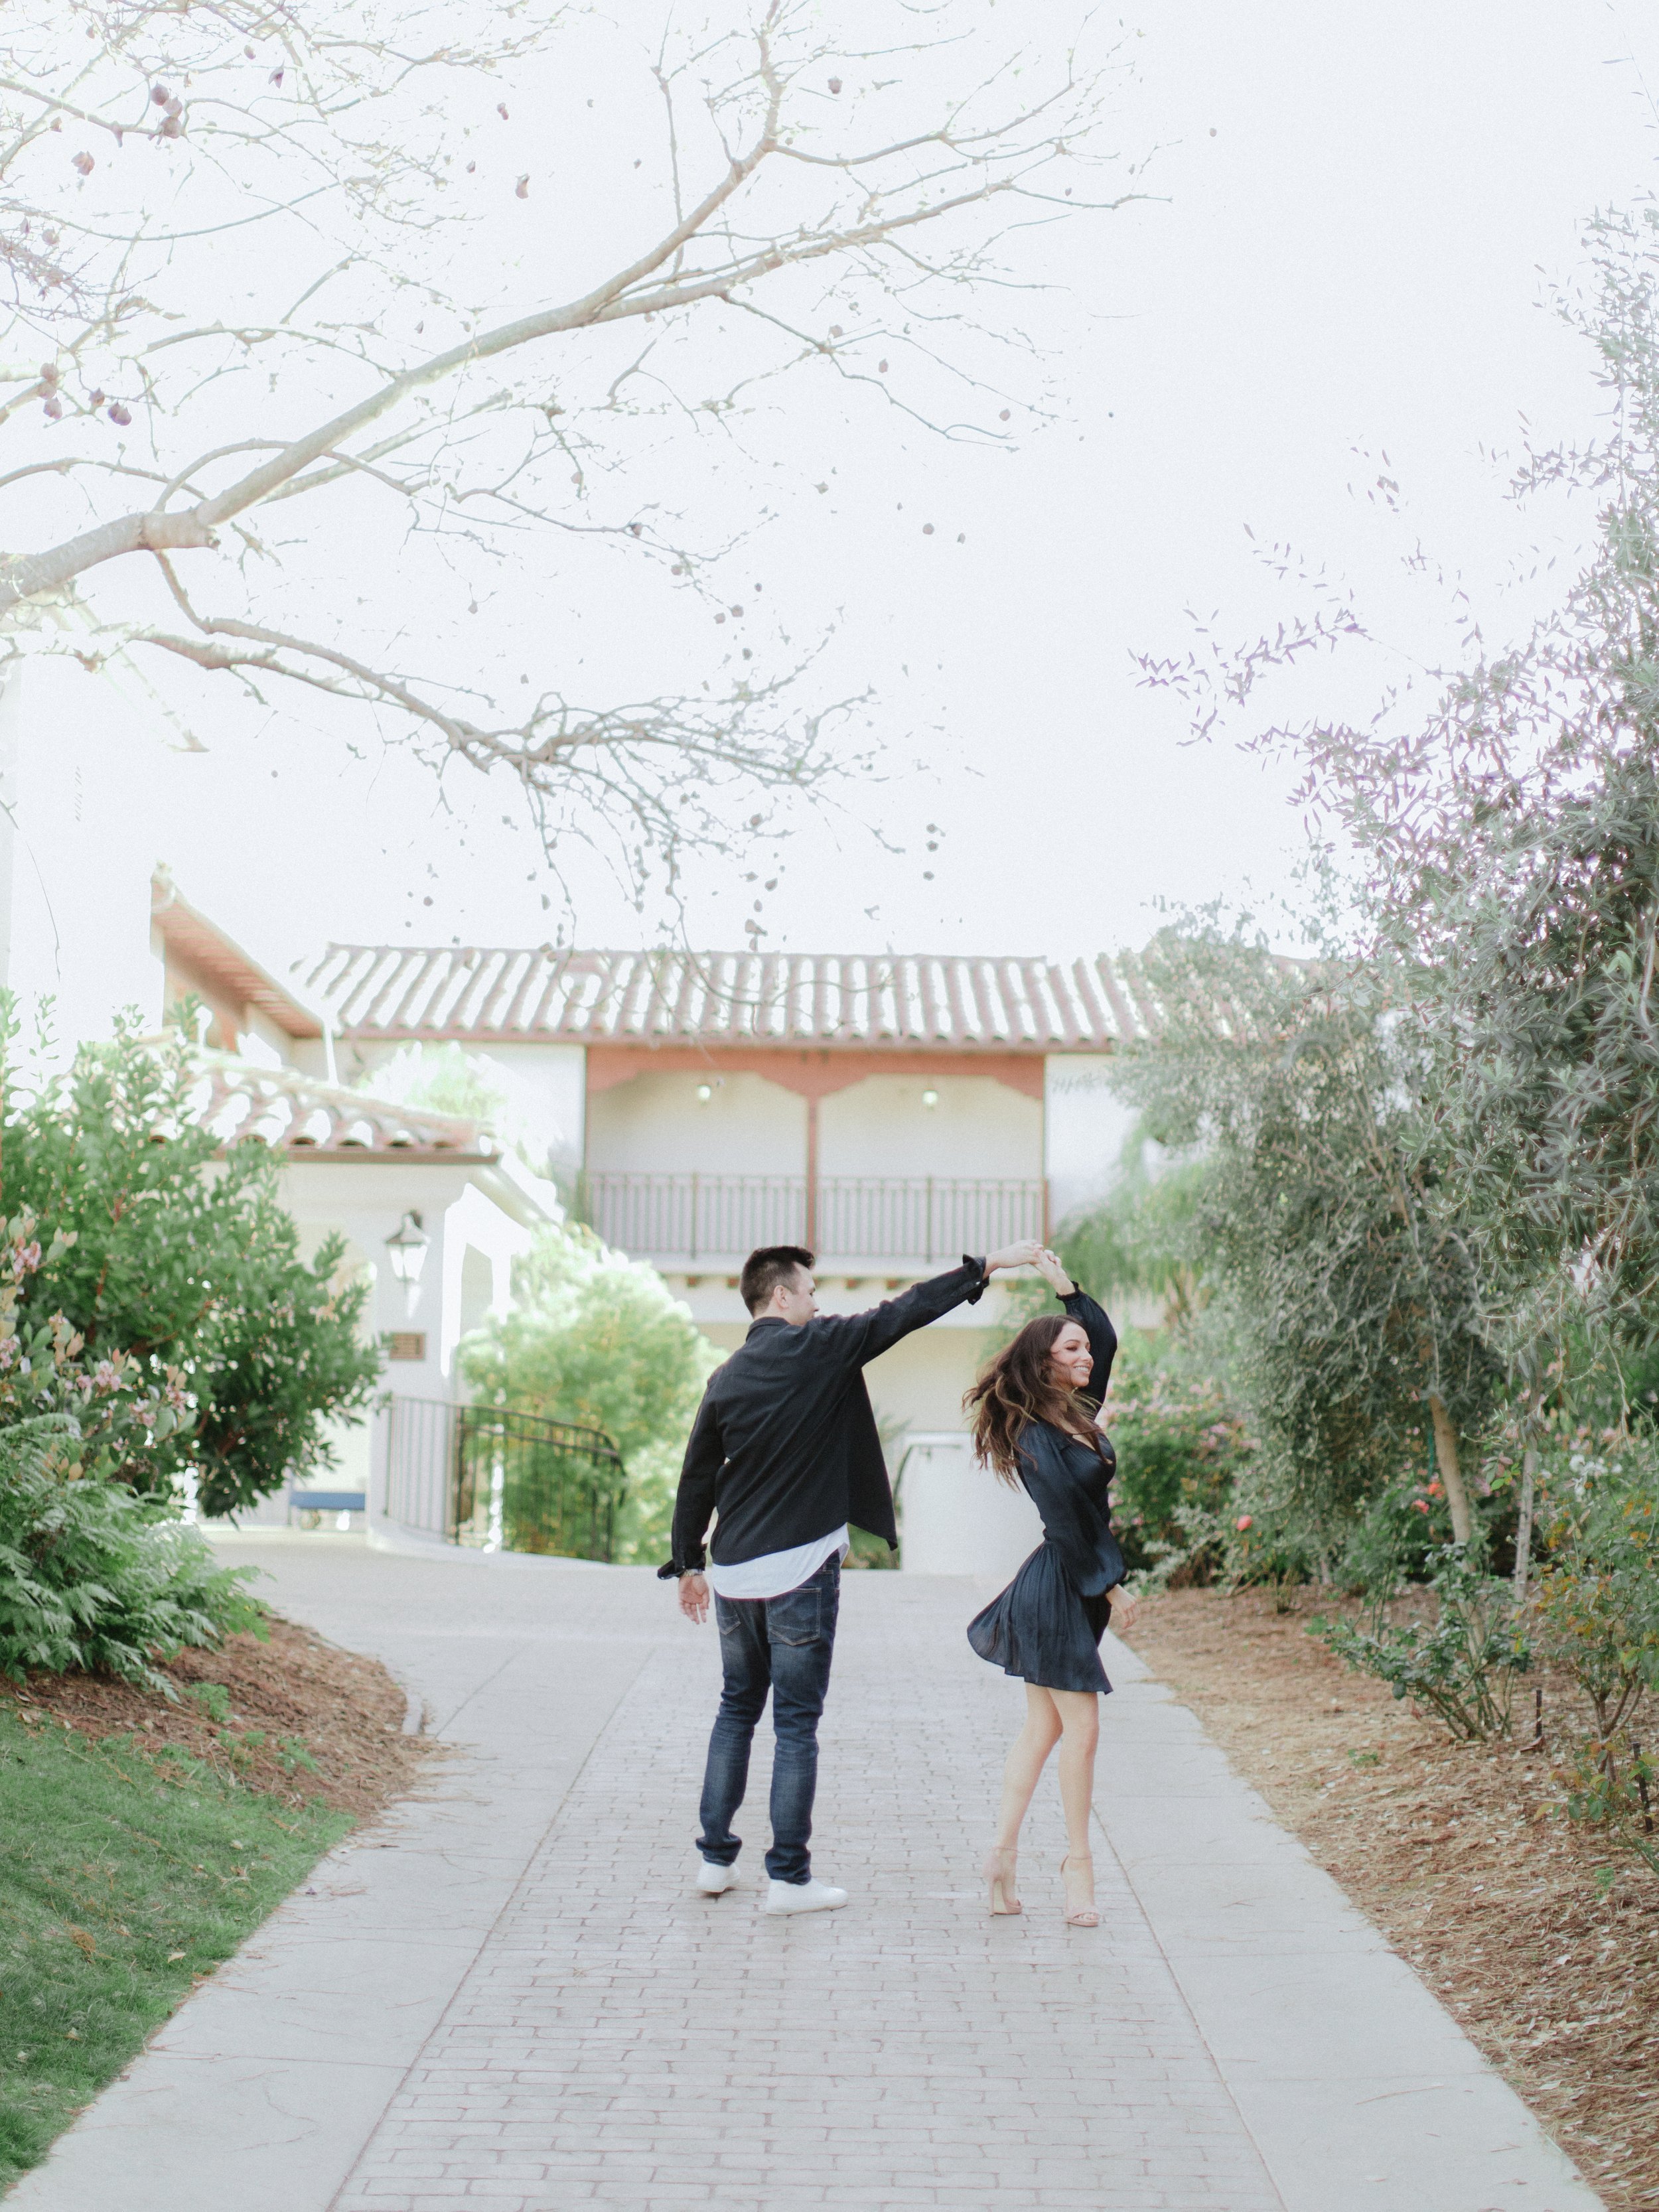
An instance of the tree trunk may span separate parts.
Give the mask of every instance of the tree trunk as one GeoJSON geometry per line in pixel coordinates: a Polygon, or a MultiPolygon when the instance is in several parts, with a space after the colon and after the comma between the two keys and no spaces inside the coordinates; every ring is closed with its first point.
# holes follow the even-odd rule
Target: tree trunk
{"type": "Polygon", "coordinates": [[[1531,1541],[1534,1511],[1538,1455],[1535,1446],[1528,1443],[1523,1450],[1522,1482],[1518,1513],[1514,1574],[1514,1594],[1516,1605],[1524,1603],[1527,1594],[1531,1541]]]}
{"type": "Polygon", "coordinates": [[[1439,1394],[1431,1391],[1428,1401],[1431,1417],[1438,1469],[1451,1513],[1455,1541],[1468,1543],[1473,1533],[1472,1516],[1459,1462],[1456,1430],[1439,1394]]]}

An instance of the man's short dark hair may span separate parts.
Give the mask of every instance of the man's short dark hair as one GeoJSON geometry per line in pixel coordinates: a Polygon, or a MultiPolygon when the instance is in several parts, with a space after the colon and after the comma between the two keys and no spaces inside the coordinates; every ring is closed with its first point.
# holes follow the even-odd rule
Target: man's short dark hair
{"type": "Polygon", "coordinates": [[[758,1249],[751,1253],[744,1264],[740,1279],[740,1292],[750,1316],[758,1315],[770,1300],[777,1285],[789,1283],[798,1270],[811,1270],[815,1264],[815,1255],[800,1246],[782,1245],[758,1249]]]}

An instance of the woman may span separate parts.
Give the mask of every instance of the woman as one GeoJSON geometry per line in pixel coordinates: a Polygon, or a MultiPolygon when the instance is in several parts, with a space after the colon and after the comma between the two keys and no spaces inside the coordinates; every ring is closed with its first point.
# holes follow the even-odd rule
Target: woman
{"type": "Polygon", "coordinates": [[[1123,1626],[1133,1624],[1136,1601],[1121,1586],[1125,1563],[1110,1527],[1109,1488],[1115,1469],[1112,1447],[1097,1423],[1118,1342],[1108,1316],[1072,1279],[1055,1254],[1044,1249],[1035,1264],[1060,1297],[1066,1314],[1033,1320],[994,1359],[966,1397],[978,1458],[1007,1483],[1022,1482],[1042,1514],[1045,1538],[1001,1595],[969,1626],[968,1638],[979,1656],[1026,1681],[1026,1722],[1006,1761],[996,1840],[985,1866],[993,1915],[1019,1913],[1014,1876],[1018,1832],[1045,1761],[1056,1743],[1068,1849],[1061,1868],[1068,1924],[1097,1927],[1090,1825],[1100,1693],[1110,1691],[1097,1647],[1115,1606],[1123,1626]]]}

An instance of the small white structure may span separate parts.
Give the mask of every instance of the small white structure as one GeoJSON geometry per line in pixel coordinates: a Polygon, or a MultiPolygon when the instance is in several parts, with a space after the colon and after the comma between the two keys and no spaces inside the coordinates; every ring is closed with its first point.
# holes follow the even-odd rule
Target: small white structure
{"type": "Polygon", "coordinates": [[[898,1481],[902,1569],[908,1572],[1009,1578],[1042,1540],[1042,1524],[1035,1506],[1024,1487],[1010,1487],[975,1462],[968,1434],[957,1431],[913,1435],[904,1449],[898,1481]]]}
{"type": "MultiPolygon", "coordinates": [[[[367,1328],[386,1349],[389,1400],[452,1401],[461,1395],[455,1357],[461,1338],[511,1303],[513,1261],[528,1250],[537,1228],[563,1218],[557,1194],[475,1121],[391,1103],[311,1078],[295,1068],[256,1066],[228,1053],[204,1051],[196,1110],[204,1124],[227,1139],[255,1135],[280,1154],[283,1200],[295,1219],[307,1258],[332,1234],[346,1240],[342,1271],[373,1284],[367,1328]]],[[[365,1516],[371,1534],[387,1520],[390,1404],[368,1422],[339,1427],[337,1469],[310,1487],[272,1498],[238,1520],[243,1527],[285,1522],[294,1508],[326,1516],[365,1516]]]]}

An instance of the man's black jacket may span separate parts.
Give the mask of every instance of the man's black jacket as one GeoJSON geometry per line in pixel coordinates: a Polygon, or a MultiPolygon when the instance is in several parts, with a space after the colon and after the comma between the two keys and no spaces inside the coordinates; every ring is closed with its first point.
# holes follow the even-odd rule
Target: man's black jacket
{"type": "Polygon", "coordinates": [[[732,1565],[818,1540],[848,1522],[897,1544],[893,1501],[862,1367],[906,1335],[963,1303],[977,1302],[988,1280],[981,1260],[965,1256],[960,1267],[920,1284],[864,1314],[818,1317],[799,1328],[771,1316],[752,1322],[744,1342],[711,1376],[689,1441],[677,1497],[671,1561],[659,1571],[665,1578],[705,1565],[704,1540],[711,1517],[719,1512],[713,1550],[717,1564],[732,1565]]]}

